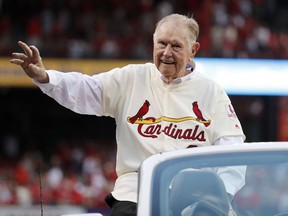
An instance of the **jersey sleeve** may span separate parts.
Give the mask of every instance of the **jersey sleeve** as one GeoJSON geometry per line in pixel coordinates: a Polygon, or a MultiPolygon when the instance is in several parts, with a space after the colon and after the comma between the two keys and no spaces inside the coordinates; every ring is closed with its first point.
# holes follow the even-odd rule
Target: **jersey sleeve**
{"type": "Polygon", "coordinates": [[[243,132],[241,124],[234,109],[229,97],[223,89],[221,89],[217,97],[216,108],[215,116],[214,120],[215,124],[215,130],[213,138],[213,143],[217,140],[222,137],[229,136],[242,136],[243,140],[245,140],[245,136],[243,132]]]}
{"type": "Polygon", "coordinates": [[[49,77],[49,83],[45,84],[37,83],[35,80],[34,82],[42,91],[44,93],[51,97],[63,106],[77,113],[84,114],[101,116],[103,113],[102,90],[102,85],[99,79],[97,79],[97,76],[90,76],[76,72],[68,72],[66,73],[53,70],[46,70],[49,77]]]}

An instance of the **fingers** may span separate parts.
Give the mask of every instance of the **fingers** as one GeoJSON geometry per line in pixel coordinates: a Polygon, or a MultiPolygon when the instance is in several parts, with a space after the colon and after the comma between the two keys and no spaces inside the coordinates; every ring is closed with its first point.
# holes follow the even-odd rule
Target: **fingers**
{"type": "Polygon", "coordinates": [[[16,52],[12,53],[13,59],[10,60],[11,63],[22,66],[24,68],[22,69],[27,68],[30,63],[37,63],[40,61],[41,61],[39,50],[34,46],[29,46],[25,43],[21,41],[18,41],[18,45],[23,49],[24,53],[20,53],[16,52]]]}
{"type": "Polygon", "coordinates": [[[22,48],[25,53],[26,54],[22,53],[14,52],[12,53],[13,59],[10,60],[10,62],[17,65],[21,65],[21,67],[23,63],[24,65],[25,60],[29,59],[28,58],[27,54],[31,56],[32,55],[32,51],[30,49],[26,44],[21,41],[18,41],[18,45],[22,48]]]}
{"type": "Polygon", "coordinates": [[[18,45],[22,48],[27,57],[32,57],[32,53],[33,55],[32,51],[29,46],[25,43],[21,41],[18,41],[18,45]]]}
{"type": "Polygon", "coordinates": [[[25,54],[21,53],[12,53],[13,59],[10,60],[11,63],[18,65],[22,65],[24,62],[24,61],[27,57],[25,54]]]}
{"type": "Polygon", "coordinates": [[[40,56],[39,50],[34,46],[32,46],[34,45],[30,46],[30,50],[32,51],[32,56],[35,58],[39,58],[40,56]]]}
{"type": "Polygon", "coordinates": [[[45,69],[42,63],[42,62],[39,51],[35,46],[29,46],[25,43],[19,40],[18,45],[23,49],[24,53],[20,53],[16,52],[12,53],[13,58],[10,60],[10,64],[11,63],[21,66],[25,73],[31,78],[43,83],[47,83],[49,80],[49,78],[45,71],[45,69]]]}
{"type": "Polygon", "coordinates": [[[25,54],[21,53],[12,53],[12,56],[15,58],[23,60],[27,58],[27,56],[25,54]]]}
{"type": "Polygon", "coordinates": [[[20,66],[25,62],[23,60],[19,59],[14,58],[16,59],[11,59],[10,62],[11,63],[18,65],[20,65],[20,66]]]}

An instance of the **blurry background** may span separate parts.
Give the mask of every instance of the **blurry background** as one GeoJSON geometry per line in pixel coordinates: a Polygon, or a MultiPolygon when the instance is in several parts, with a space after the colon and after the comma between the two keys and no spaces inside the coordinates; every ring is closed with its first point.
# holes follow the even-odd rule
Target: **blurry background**
{"type": "MultiPolygon", "coordinates": [[[[215,58],[288,60],[288,1],[280,0],[147,0],[0,0],[0,149],[0,206],[1,212],[17,211],[11,205],[31,209],[36,206],[35,210],[39,216],[40,195],[39,172],[42,180],[42,202],[46,205],[59,206],[76,205],[83,211],[99,211],[105,214],[107,209],[103,201],[105,196],[112,189],[115,178],[114,166],[116,149],[114,133],[115,123],[111,118],[78,115],[62,107],[35,88],[30,80],[25,77],[19,68],[8,63],[13,51],[20,51],[16,41],[21,40],[38,47],[45,62],[54,69],[85,71],[92,74],[107,70],[115,66],[120,66],[130,62],[141,62],[152,61],[152,36],[156,21],[166,15],[176,12],[194,16],[200,26],[199,40],[201,47],[196,57],[215,58]]],[[[234,93],[230,95],[232,102],[244,129],[248,142],[257,141],[288,141],[288,100],[286,95],[246,95],[234,93]]],[[[21,211],[13,215],[24,215],[21,211]]]]}

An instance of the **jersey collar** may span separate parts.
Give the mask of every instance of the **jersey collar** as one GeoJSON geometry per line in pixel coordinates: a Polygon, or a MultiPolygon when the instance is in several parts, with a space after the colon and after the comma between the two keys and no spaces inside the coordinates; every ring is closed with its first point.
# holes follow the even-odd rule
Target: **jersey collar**
{"type": "MultiPolygon", "coordinates": [[[[194,74],[195,73],[192,73],[194,70],[196,66],[195,62],[193,61],[195,60],[191,60],[189,63],[189,64],[186,65],[186,69],[189,73],[187,75],[180,78],[177,78],[173,80],[172,81],[170,84],[178,84],[187,80],[191,79],[194,74]]],[[[161,74],[161,78],[164,83],[169,84],[166,78],[162,75],[161,74]]]]}

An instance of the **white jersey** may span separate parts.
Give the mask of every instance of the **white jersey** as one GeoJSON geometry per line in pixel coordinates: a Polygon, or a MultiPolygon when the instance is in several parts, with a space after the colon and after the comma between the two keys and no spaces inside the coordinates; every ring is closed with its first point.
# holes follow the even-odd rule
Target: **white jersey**
{"type": "Polygon", "coordinates": [[[195,71],[184,77],[175,80],[169,84],[163,81],[161,74],[153,63],[130,65],[121,68],[117,68],[105,73],[89,76],[78,73],[63,73],[48,71],[50,84],[37,84],[42,90],[64,106],[78,113],[93,114],[100,116],[109,116],[116,119],[116,132],[117,152],[116,171],[118,176],[112,195],[119,200],[137,201],[137,184],[138,180],[137,171],[143,160],[156,153],[194,147],[212,145],[222,137],[237,136],[245,138],[239,121],[228,97],[224,90],[217,84],[200,73],[195,71]],[[100,96],[94,92],[101,92],[100,96]]]}

